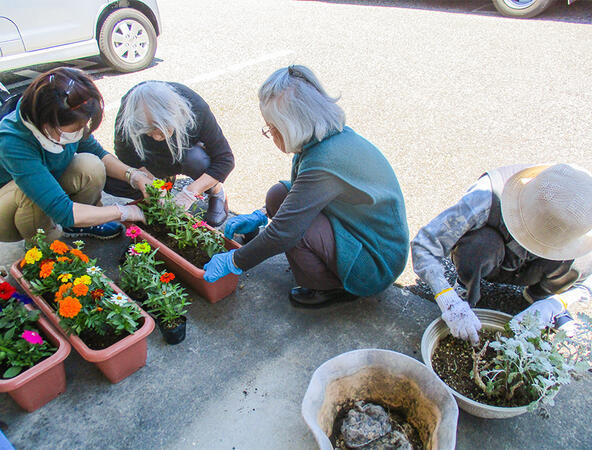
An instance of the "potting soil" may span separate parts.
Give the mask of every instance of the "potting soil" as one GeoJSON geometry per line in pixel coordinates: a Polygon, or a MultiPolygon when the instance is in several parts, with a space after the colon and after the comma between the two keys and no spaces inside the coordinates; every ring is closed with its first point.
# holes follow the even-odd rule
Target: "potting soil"
{"type": "MultiPolygon", "coordinates": [[[[530,402],[518,391],[514,398],[507,402],[504,398],[489,398],[475,383],[471,374],[473,367],[473,351],[479,351],[488,339],[491,342],[496,340],[496,330],[481,330],[479,333],[480,343],[477,347],[473,348],[470,343],[461,339],[448,335],[439,341],[432,357],[432,366],[437,375],[451,388],[462,395],[478,402],[494,406],[507,407],[524,406],[530,402]]],[[[496,352],[489,347],[481,361],[487,362],[495,358],[496,352]]]]}
{"type": "Polygon", "coordinates": [[[146,231],[168,247],[180,255],[192,264],[201,269],[211,259],[204,250],[198,247],[186,247],[182,249],[178,248],[177,241],[176,239],[168,235],[169,231],[164,225],[158,224],[154,224],[150,225],[144,225],[143,227],[146,231]]]}

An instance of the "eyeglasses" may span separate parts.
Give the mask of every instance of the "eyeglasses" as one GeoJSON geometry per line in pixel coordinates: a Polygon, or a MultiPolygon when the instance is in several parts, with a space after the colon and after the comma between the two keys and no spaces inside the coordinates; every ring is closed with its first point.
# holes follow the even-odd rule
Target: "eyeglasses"
{"type": "Polygon", "coordinates": [[[263,136],[269,139],[270,138],[272,137],[271,130],[271,126],[269,125],[265,125],[267,126],[262,127],[261,131],[263,136]]]}

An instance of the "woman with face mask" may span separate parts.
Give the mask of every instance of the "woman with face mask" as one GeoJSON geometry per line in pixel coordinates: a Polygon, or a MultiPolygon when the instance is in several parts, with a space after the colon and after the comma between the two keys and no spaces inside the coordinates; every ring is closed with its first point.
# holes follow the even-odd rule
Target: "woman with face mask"
{"type": "Polygon", "coordinates": [[[91,79],[79,69],[57,68],[41,75],[29,85],[15,109],[0,121],[0,228],[0,241],[7,242],[31,238],[38,229],[44,229],[50,240],[63,235],[74,237],[87,236],[108,239],[118,236],[124,227],[116,221],[144,221],[143,214],[137,206],[100,206],[101,194],[107,176],[126,181],[145,193],[145,185],[151,181],[145,174],[126,165],[105,151],[91,134],[101,123],[104,106],[102,96],[91,79]]]}

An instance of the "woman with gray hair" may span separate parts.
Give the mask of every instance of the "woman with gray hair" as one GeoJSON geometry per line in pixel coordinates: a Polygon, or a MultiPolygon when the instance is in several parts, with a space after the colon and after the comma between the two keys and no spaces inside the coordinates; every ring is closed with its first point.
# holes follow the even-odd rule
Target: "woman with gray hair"
{"type": "Polygon", "coordinates": [[[377,148],[345,125],[345,113],[336,103],[338,99],[329,96],[311,70],[303,66],[292,66],[275,71],[259,89],[260,109],[266,124],[262,131],[282,152],[293,154],[291,181],[277,183],[268,191],[265,209],[228,219],[224,234],[231,239],[235,233],[252,233],[272,219],[265,229],[240,249],[216,255],[205,266],[205,280],[211,282],[230,273],[239,274],[278,253],[285,252],[298,286],[290,291],[289,297],[294,306],[315,307],[376,294],[390,286],[404,269],[408,253],[408,229],[403,198],[395,173],[387,160],[377,148]]]}
{"type": "MultiPolygon", "coordinates": [[[[197,93],[182,84],[170,82],[148,81],[134,86],[122,99],[115,126],[115,152],[119,159],[151,176],[165,178],[183,174],[195,180],[174,197],[176,202],[187,210],[203,192],[209,196],[206,220],[212,226],[220,226],[227,217],[228,205],[222,185],[234,167],[234,157],[229,145],[207,103],[197,93]]],[[[109,179],[104,190],[113,195],[131,198],[140,198],[139,193],[118,180],[109,179]]]]}

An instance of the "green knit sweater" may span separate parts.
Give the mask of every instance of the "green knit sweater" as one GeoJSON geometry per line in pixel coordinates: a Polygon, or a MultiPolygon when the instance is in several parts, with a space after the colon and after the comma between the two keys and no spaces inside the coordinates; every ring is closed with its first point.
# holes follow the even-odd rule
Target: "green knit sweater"
{"type": "Polygon", "coordinates": [[[388,161],[376,147],[346,126],[343,131],[327,138],[320,142],[314,141],[306,145],[301,153],[294,155],[292,171],[292,182],[298,175],[307,171],[320,170],[330,173],[344,181],[367,197],[367,202],[354,204],[350,202],[337,200],[331,202],[323,211],[331,222],[336,241],[337,265],[339,276],[346,290],[357,295],[366,296],[373,295],[387,288],[402,273],[407,260],[409,245],[409,236],[403,196],[394,172],[388,161]]]}

